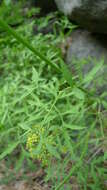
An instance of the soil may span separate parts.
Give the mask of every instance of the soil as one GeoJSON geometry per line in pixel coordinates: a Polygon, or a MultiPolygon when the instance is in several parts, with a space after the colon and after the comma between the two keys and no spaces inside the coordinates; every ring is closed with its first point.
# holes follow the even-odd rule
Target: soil
{"type": "MultiPolygon", "coordinates": [[[[14,176],[15,179],[10,181],[9,183],[5,184],[3,184],[3,181],[5,177],[4,178],[4,173],[3,168],[5,168],[5,166],[3,166],[4,162],[1,167],[0,172],[0,190],[50,190],[49,184],[45,184],[44,179],[43,179],[45,174],[43,169],[40,168],[40,169],[35,172],[29,172],[25,174],[25,179],[22,179],[23,174],[23,170],[18,171],[14,176]]],[[[10,168],[9,172],[13,174],[12,168],[11,170],[10,168]]],[[[6,178],[8,178],[7,176],[6,178]]]]}

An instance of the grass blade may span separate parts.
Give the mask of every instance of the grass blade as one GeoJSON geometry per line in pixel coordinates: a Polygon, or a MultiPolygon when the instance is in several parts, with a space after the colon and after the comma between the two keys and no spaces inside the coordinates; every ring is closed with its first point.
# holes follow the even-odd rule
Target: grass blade
{"type": "MultiPolygon", "coordinates": [[[[72,78],[72,74],[71,73],[66,65],[62,59],[61,62],[61,68],[60,68],[52,62],[45,56],[38,51],[31,45],[30,44],[29,42],[18,34],[16,34],[18,33],[11,28],[13,27],[10,27],[7,23],[0,19],[0,24],[3,28],[4,29],[10,34],[17,40],[30,50],[37,56],[46,63],[55,69],[58,73],[62,73],[64,77],[68,84],[72,87],[76,86],[76,84],[73,80],[72,78]]],[[[80,87],[76,87],[78,88],[90,96],[94,96],[86,90],[80,87]]]]}
{"type": "Polygon", "coordinates": [[[20,141],[16,142],[8,146],[8,147],[0,156],[0,160],[1,160],[5,157],[12,152],[13,152],[13,150],[17,147],[20,142],[18,142],[20,141]]]}
{"type": "Polygon", "coordinates": [[[70,86],[73,87],[74,83],[72,77],[72,75],[65,63],[61,60],[61,70],[64,77],[70,86]]]}
{"type": "Polygon", "coordinates": [[[95,64],[94,68],[86,75],[83,81],[84,84],[90,83],[94,78],[99,71],[100,70],[101,70],[104,64],[104,60],[102,59],[100,63],[95,64]]]}
{"type": "Polygon", "coordinates": [[[4,29],[10,34],[17,40],[30,50],[37,56],[42,60],[46,62],[46,63],[52,67],[58,72],[60,72],[60,69],[54,64],[50,60],[45,57],[47,56],[45,56],[38,51],[31,45],[30,44],[29,42],[18,34],[16,34],[18,33],[11,28],[13,27],[10,27],[7,23],[0,19],[0,24],[3,28],[4,29]]]}
{"type": "Polygon", "coordinates": [[[87,148],[88,146],[88,142],[90,134],[89,132],[87,135],[86,135],[84,148],[81,154],[80,160],[78,161],[76,165],[73,166],[69,173],[64,179],[55,189],[56,190],[60,190],[64,184],[68,181],[74,172],[81,166],[84,156],[86,153],[87,148]]]}

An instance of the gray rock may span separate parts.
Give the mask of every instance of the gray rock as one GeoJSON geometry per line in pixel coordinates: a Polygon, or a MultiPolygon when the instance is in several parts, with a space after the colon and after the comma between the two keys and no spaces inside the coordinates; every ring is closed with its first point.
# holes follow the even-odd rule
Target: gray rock
{"type": "Polygon", "coordinates": [[[91,31],[98,33],[103,33],[107,34],[107,0],[55,0],[56,4],[60,11],[61,11],[66,15],[67,15],[74,21],[81,26],[85,28],[90,30],[91,31]]]}
{"type": "Polygon", "coordinates": [[[69,48],[67,52],[66,62],[68,63],[72,72],[80,76],[80,70],[81,72],[81,77],[84,78],[85,78],[90,71],[97,65],[95,64],[100,64],[103,59],[104,59],[104,63],[100,70],[98,70],[98,71],[91,82],[91,84],[85,84],[85,86],[92,89],[96,89],[97,92],[101,94],[103,92],[106,90],[107,90],[107,36],[98,35],[92,34],[90,32],[82,30],[77,30],[73,32],[71,36],[72,38],[71,46],[69,48]]]}
{"type": "Polygon", "coordinates": [[[59,8],[60,12],[61,11],[66,15],[71,15],[71,14],[73,10],[74,9],[81,6],[81,0],[55,0],[56,3],[58,8],[59,8]]]}

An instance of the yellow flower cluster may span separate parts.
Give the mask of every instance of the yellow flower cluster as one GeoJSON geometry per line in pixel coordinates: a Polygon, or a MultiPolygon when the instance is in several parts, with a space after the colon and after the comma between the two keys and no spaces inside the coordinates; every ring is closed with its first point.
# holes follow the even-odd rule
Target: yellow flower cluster
{"type": "Polygon", "coordinates": [[[39,136],[38,136],[35,134],[29,133],[26,146],[29,151],[31,155],[32,158],[33,156],[33,154],[32,154],[34,147],[38,142],[39,140],[39,136]]]}
{"type": "MultiPolygon", "coordinates": [[[[41,136],[43,136],[45,134],[45,130],[44,128],[39,126],[35,126],[34,129],[36,129],[28,134],[27,142],[26,146],[28,150],[30,153],[31,157],[37,159],[41,161],[43,165],[47,165],[48,161],[51,156],[47,149],[46,145],[44,141],[43,142],[41,146],[41,149],[38,154],[34,154],[34,150],[35,152],[37,147],[40,142],[41,136]]],[[[47,142],[52,144],[53,142],[52,134],[51,136],[50,134],[47,138],[47,142]]]]}

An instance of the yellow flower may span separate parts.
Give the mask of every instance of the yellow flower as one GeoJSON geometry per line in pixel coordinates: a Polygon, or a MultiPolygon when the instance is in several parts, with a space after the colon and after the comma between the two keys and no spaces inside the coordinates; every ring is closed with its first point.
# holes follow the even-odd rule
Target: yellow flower
{"type": "MultiPolygon", "coordinates": [[[[48,163],[48,161],[51,156],[51,155],[48,151],[45,143],[45,139],[44,142],[42,144],[40,152],[36,155],[33,154],[33,153],[36,149],[36,148],[38,145],[40,141],[42,135],[43,137],[44,133],[45,135],[46,129],[40,126],[34,126],[32,132],[31,131],[28,135],[26,146],[28,150],[30,153],[31,157],[37,159],[41,161],[43,165],[47,165],[48,163]]],[[[49,135],[46,139],[49,144],[53,144],[53,136],[51,135],[49,135]]]]}

